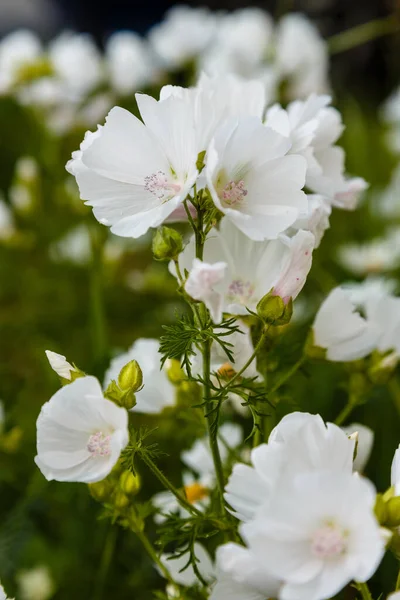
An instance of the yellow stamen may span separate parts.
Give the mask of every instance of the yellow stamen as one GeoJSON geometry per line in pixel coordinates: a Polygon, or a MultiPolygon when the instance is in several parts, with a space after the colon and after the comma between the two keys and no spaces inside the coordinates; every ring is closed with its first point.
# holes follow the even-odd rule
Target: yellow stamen
{"type": "Polygon", "coordinates": [[[193,504],[206,498],[209,494],[208,488],[197,482],[192,483],[192,484],[185,486],[184,490],[187,499],[189,503],[193,504]]]}

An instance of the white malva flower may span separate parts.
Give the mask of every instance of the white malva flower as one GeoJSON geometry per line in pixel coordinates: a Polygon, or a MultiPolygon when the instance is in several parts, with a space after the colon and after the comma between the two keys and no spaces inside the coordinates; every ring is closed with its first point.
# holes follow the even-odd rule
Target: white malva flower
{"type": "Polygon", "coordinates": [[[395,229],[383,238],[377,238],[361,244],[346,244],[339,249],[338,258],[340,263],[348,270],[357,275],[363,275],[388,271],[396,269],[400,264],[400,248],[398,234],[395,229]]]}
{"type": "Polygon", "coordinates": [[[391,485],[394,486],[396,496],[400,496],[400,445],[396,450],[393,459],[391,467],[391,485]]]}
{"type": "Polygon", "coordinates": [[[135,92],[142,86],[149,84],[152,80],[154,76],[154,62],[151,57],[149,49],[145,42],[139,35],[134,32],[128,31],[122,31],[113,34],[108,40],[105,48],[107,69],[110,79],[111,86],[118,94],[125,95],[135,92]]]}
{"type": "Polygon", "coordinates": [[[348,293],[352,303],[364,309],[373,300],[392,294],[397,289],[397,282],[392,279],[388,279],[378,276],[370,275],[361,282],[344,282],[341,287],[348,293]]]}
{"type": "Polygon", "coordinates": [[[357,433],[357,448],[356,457],[353,464],[354,470],[361,473],[363,472],[371,454],[374,441],[374,432],[371,428],[359,423],[353,423],[343,428],[347,436],[357,433]]]}
{"type": "Polygon", "coordinates": [[[89,375],[78,379],[60,389],[42,408],[37,423],[37,454],[35,462],[45,477],[49,480],[92,483],[104,479],[112,470],[119,458],[121,452],[126,446],[129,439],[127,411],[104,398],[101,387],[97,379],[89,375]]]}
{"type": "Polygon", "coordinates": [[[230,119],[218,129],[207,152],[206,165],[207,184],[215,204],[242,232],[255,241],[274,239],[288,227],[294,223],[301,213],[307,213],[307,198],[302,189],[305,180],[306,162],[302,156],[286,155],[290,147],[290,141],[271,129],[263,125],[259,119],[249,117],[240,119],[230,119]]]}
{"type": "Polygon", "coordinates": [[[177,5],[168,11],[163,21],[152,28],[149,33],[149,41],[163,66],[174,69],[183,67],[202,53],[207,47],[215,34],[218,17],[206,8],[193,8],[183,5],[177,5]]]}
{"type": "Polygon", "coordinates": [[[211,592],[210,600],[264,600],[267,598],[277,598],[280,586],[280,581],[269,573],[265,566],[265,562],[262,557],[235,543],[228,543],[221,546],[217,549],[216,556],[217,581],[211,592]]]}
{"type": "Polygon", "coordinates": [[[212,264],[208,264],[196,258],[193,261],[192,268],[184,287],[186,291],[193,299],[204,302],[209,311],[212,318],[215,323],[219,323],[222,319],[222,295],[215,291],[214,287],[224,279],[227,264],[223,262],[219,262],[212,264]]]}
{"type": "Polygon", "coordinates": [[[197,179],[195,137],[193,118],[189,105],[173,95],[160,103],[147,95],[136,95],[138,105],[145,124],[127,111],[118,107],[113,108],[106,119],[106,124],[95,133],[87,134],[80,151],[73,154],[73,158],[66,167],[76,177],[81,196],[93,209],[95,217],[102,223],[111,227],[112,232],[123,237],[140,237],[151,227],[158,227],[183,201],[197,179]]]}
{"type": "Polygon", "coordinates": [[[14,235],[15,231],[14,221],[12,212],[9,206],[0,195],[0,240],[6,240],[10,238],[14,235]]]}
{"type": "Polygon", "coordinates": [[[339,287],[332,290],[319,309],[313,325],[314,346],[326,349],[326,359],[333,361],[346,362],[360,359],[368,355],[377,345],[380,334],[379,328],[373,323],[365,319],[356,311],[356,307],[351,301],[346,291],[339,287]]]}
{"type": "Polygon", "coordinates": [[[78,370],[67,361],[65,356],[62,355],[49,350],[46,350],[45,352],[50,365],[52,369],[56,372],[59,377],[69,380],[71,380],[72,376],[72,372],[76,372],[78,370]]]}
{"type": "MultiPolygon", "coordinates": [[[[206,240],[204,250],[204,260],[216,269],[219,264],[220,279],[212,284],[214,304],[227,313],[241,315],[248,315],[247,307],[254,311],[259,300],[266,294],[271,291],[285,299],[297,297],[305,282],[312,263],[312,253],[314,245],[314,237],[310,232],[300,231],[292,238],[281,236],[276,240],[255,242],[235,227],[229,219],[223,217],[219,230],[215,230],[206,240]]],[[[194,237],[192,238],[179,258],[181,271],[189,269],[195,255],[194,237]]],[[[170,267],[172,273],[176,273],[173,263],[170,267]]]]}
{"type": "Polygon", "coordinates": [[[47,600],[52,597],[55,591],[54,584],[47,566],[39,566],[32,569],[21,571],[17,576],[19,587],[19,597],[23,600],[47,600]]]}
{"type": "MultiPolygon", "coordinates": [[[[191,564],[188,567],[189,555],[190,554],[186,553],[178,557],[179,551],[177,551],[175,555],[171,553],[166,553],[161,555],[160,559],[162,563],[168,570],[173,580],[178,584],[186,587],[190,587],[200,583],[191,564]]],[[[194,550],[197,561],[196,565],[198,570],[205,581],[210,582],[215,578],[215,568],[209,554],[202,545],[197,542],[194,545],[194,550]]],[[[159,570],[160,576],[164,574],[159,570]]]]}
{"type": "Polygon", "coordinates": [[[308,206],[308,214],[298,219],[293,225],[291,229],[295,230],[302,229],[310,232],[314,235],[315,241],[315,248],[318,248],[326,231],[330,226],[329,220],[332,210],[329,200],[323,196],[318,194],[307,194],[308,206]]]}
{"type": "Polygon", "coordinates": [[[385,294],[384,295],[373,297],[366,303],[366,314],[368,321],[372,323],[379,328],[380,332],[377,348],[380,352],[395,351],[400,357],[400,298],[385,294]]]}
{"type": "MultiPolygon", "coordinates": [[[[195,473],[195,478],[191,472],[183,472],[183,482],[185,495],[188,501],[200,510],[204,510],[210,502],[210,494],[215,482],[215,470],[208,437],[197,440],[189,450],[183,452],[181,456],[182,462],[195,473]]],[[[218,430],[218,444],[222,463],[226,463],[232,450],[236,448],[241,444],[243,437],[242,429],[237,424],[225,423],[218,430]]],[[[188,516],[187,511],[180,506],[175,496],[170,491],[164,491],[153,495],[153,503],[161,514],[156,515],[155,521],[159,523],[165,521],[165,514],[178,511],[182,517],[188,516]]]]}
{"type": "Polygon", "coordinates": [[[254,518],[259,507],[270,499],[283,477],[292,478],[298,473],[325,470],[351,472],[353,463],[354,443],[339,427],[331,423],[325,424],[320,416],[306,413],[295,412],[284,417],[277,427],[271,432],[268,444],[263,444],[252,450],[251,457],[251,466],[236,464],[226,487],[225,499],[234,510],[235,516],[244,522],[254,518]]]}
{"type": "Polygon", "coordinates": [[[1,584],[0,585],[0,600],[10,600],[12,599],[8,599],[8,597],[1,584]]]}
{"type": "Polygon", "coordinates": [[[175,405],[175,388],[169,380],[165,370],[160,368],[159,340],[153,339],[148,339],[142,338],[135,341],[128,351],[113,358],[105,375],[104,384],[105,389],[110,384],[112,380],[118,380],[118,376],[122,368],[132,360],[136,360],[140,365],[143,375],[144,387],[135,394],[137,403],[131,411],[152,414],[156,414],[162,411],[166,407],[175,405]]]}
{"type": "Polygon", "coordinates": [[[23,69],[32,65],[39,59],[42,53],[42,47],[39,38],[30,30],[20,29],[8,35],[3,38],[0,43],[0,94],[8,92],[10,88],[18,79],[19,74],[23,71],[23,69]]]}
{"type": "Polygon", "coordinates": [[[365,582],[374,574],[384,554],[385,544],[373,511],[376,497],[376,492],[372,484],[366,480],[346,472],[313,472],[296,476],[283,482],[273,495],[270,502],[263,505],[252,522],[242,525],[241,534],[250,550],[264,561],[265,569],[282,582],[278,598],[282,600],[324,600],[332,597],[353,580],[365,582]]]}

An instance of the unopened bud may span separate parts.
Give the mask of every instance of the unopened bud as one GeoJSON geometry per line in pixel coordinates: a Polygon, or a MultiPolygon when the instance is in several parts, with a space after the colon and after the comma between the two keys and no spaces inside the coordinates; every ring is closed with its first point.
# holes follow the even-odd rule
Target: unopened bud
{"type": "Polygon", "coordinates": [[[290,322],[293,311],[293,305],[291,297],[287,303],[279,296],[274,294],[272,290],[262,298],[257,305],[257,314],[265,323],[273,325],[284,325],[290,322]]]}
{"type": "Polygon", "coordinates": [[[95,483],[92,483],[88,485],[91,496],[98,502],[104,502],[108,500],[111,494],[111,484],[107,480],[103,480],[95,483]]]}
{"type": "Polygon", "coordinates": [[[129,505],[130,501],[128,497],[125,493],[121,491],[117,491],[114,497],[113,502],[114,505],[116,509],[120,509],[120,510],[125,508],[129,505]]]}
{"type": "Polygon", "coordinates": [[[129,496],[132,496],[138,493],[141,484],[139,475],[134,475],[131,471],[123,471],[119,479],[119,486],[122,492],[129,496]]]}
{"type": "Polygon", "coordinates": [[[154,235],[152,245],[153,255],[156,260],[175,260],[182,251],[183,245],[182,237],[178,232],[171,228],[163,226],[158,229],[154,235]]]}
{"type": "Polygon", "coordinates": [[[139,365],[136,360],[132,360],[124,366],[121,370],[118,377],[118,383],[122,391],[129,390],[134,393],[138,391],[142,387],[143,383],[143,376],[142,371],[139,365]]]}

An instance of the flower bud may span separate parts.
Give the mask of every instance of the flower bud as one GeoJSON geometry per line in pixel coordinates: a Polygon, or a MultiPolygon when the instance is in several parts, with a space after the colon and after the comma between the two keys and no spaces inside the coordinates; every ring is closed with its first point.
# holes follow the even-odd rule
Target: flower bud
{"type": "Polygon", "coordinates": [[[143,383],[143,376],[142,371],[139,365],[136,360],[132,360],[124,366],[121,370],[118,377],[118,383],[120,388],[124,391],[129,390],[134,393],[138,391],[142,387],[143,383]]]}
{"type": "Polygon", "coordinates": [[[98,482],[89,484],[88,487],[91,495],[96,501],[101,502],[106,502],[109,498],[111,494],[112,487],[109,481],[104,480],[98,482]]]}
{"type": "Polygon", "coordinates": [[[114,497],[113,502],[114,505],[116,509],[120,509],[121,510],[125,508],[129,505],[130,501],[128,497],[125,493],[121,491],[117,491],[114,497]]]}
{"type": "Polygon", "coordinates": [[[53,370],[57,373],[60,378],[63,385],[70,383],[80,377],[84,377],[86,375],[74,365],[72,365],[67,361],[65,356],[59,354],[51,351],[47,349],[45,352],[50,365],[53,370]]]}
{"type": "Polygon", "coordinates": [[[156,260],[175,260],[182,251],[183,245],[182,237],[178,232],[171,228],[163,226],[158,228],[154,235],[152,245],[153,255],[156,260]]]}
{"type": "Polygon", "coordinates": [[[139,475],[135,475],[130,471],[126,470],[120,475],[119,482],[119,486],[122,492],[123,492],[128,496],[132,496],[137,494],[140,488],[141,481],[139,475]]]}
{"type": "Polygon", "coordinates": [[[390,528],[395,527],[400,527],[400,496],[396,496],[388,500],[386,504],[386,516],[385,525],[390,528]]]}
{"type": "Polygon", "coordinates": [[[287,303],[279,296],[274,294],[272,290],[260,300],[257,305],[257,314],[265,323],[273,325],[283,325],[288,324],[292,316],[293,308],[291,297],[287,303]]]}

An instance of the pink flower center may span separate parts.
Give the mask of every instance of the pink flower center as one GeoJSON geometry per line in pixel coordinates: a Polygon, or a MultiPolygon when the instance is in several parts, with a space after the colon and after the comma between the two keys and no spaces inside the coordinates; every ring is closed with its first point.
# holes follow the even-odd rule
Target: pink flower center
{"type": "Polygon", "coordinates": [[[249,281],[245,281],[239,279],[233,280],[228,289],[228,301],[236,303],[246,305],[254,294],[254,285],[249,281]]]}
{"type": "Polygon", "coordinates": [[[181,191],[181,185],[170,182],[167,176],[163,171],[159,171],[145,177],[144,181],[145,183],[144,189],[149,192],[164,203],[171,199],[181,191]]]}
{"type": "Polygon", "coordinates": [[[90,436],[87,446],[88,451],[95,457],[103,457],[111,455],[110,439],[110,435],[107,435],[100,431],[90,436]]]}
{"type": "Polygon", "coordinates": [[[319,558],[327,558],[337,556],[343,554],[346,549],[346,535],[344,531],[334,525],[328,524],[321,527],[315,531],[312,537],[311,544],[312,553],[319,558]]]}
{"type": "Polygon", "coordinates": [[[241,204],[248,193],[244,186],[245,185],[243,180],[238,181],[240,182],[231,181],[225,185],[222,191],[222,199],[226,205],[231,206],[236,206],[237,204],[241,204]]]}

